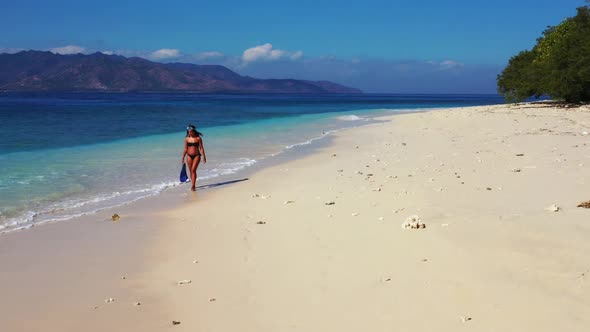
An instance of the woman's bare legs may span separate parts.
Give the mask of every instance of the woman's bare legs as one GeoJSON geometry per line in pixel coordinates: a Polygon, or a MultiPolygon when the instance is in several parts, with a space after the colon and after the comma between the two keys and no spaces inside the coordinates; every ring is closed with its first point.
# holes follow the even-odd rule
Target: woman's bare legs
{"type": "Polygon", "coordinates": [[[196,185],[197,177],[196,172],[197,168],[200,163],[201,156],[196,156],[194,159],[189,156],[187,159],[188,159],[188,165],[190,173],[191,183],[192,183],[191,190],[194,191],[196,190],[196,185]]]}

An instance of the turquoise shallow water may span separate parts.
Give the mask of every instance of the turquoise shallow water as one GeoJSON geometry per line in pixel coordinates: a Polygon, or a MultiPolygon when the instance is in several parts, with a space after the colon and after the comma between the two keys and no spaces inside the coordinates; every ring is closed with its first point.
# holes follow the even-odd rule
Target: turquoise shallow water
{"type": "MultiPolygon", "coordinates": [[[[239,176],[240,172],[292,149],[320,140],[335,131],[372,122],[374,116],[425,108],[405,103],[388,109],[383,103],[362,103],[355,99],[343,104],[339,99],[325,100],[318,104],[303,100],[299,107],[296,99],[287,99],[286,106],[281,96],[260,101],[245,100],[238,105],[226,100],[216,100],[213,107],[207,106],[210,101],[198,107],[221,109],[207,119],[205,115],[200,119],[199,112],[189,113],[196,107],[188,105],[185,110],[177,111],[179,100],[169,102],[175,107],[155,115],[149,112],[147,121],[144,106],[135,106],[109,99],[105,101],[68,99],[60,106],[63,98],[40,100],[35,96],[24,98],[24,102],[0,100],[0,116],[15,125],[14,114],[6,115],[16,106],[43,112],[42,105],[47,104],[47,112],[58,109],[54,114],[69,122],[60,126],[57,120],[52,120],[52,132],[44,133],[52,143],[43,145],[29,142],[45,137],[16,130],[12,127],[0,126],[6,139],[0,151],[0,233],[25,228],[42,223],[70,218],[158,194],[167,188],[179,186],[178,177],[184,134],[182,129],[191,119],[179,119],[179,113],[187,118],[199,119],[199,123],[211,123],[207,126],[199,125],[199,130],[203,132],[208,161],[199,168],[199,186],[239,176]],[[115,116],[117,107],[135,110],[124,116],[115,116]],[[74,111],[92,105],[92,112],[82,116],[74,111]],[[94,113],[102,107],[113,114],[104,118],[94,113]],[[120,137],[120,132],[108,133],[130,127],[128,137],[120,137]],[[166,130],[168,121],[181,130],[166,130]],[[87,129],[73,136],[71,131],[77,131],[79,126],[87,129]],[[91,129],[99,120],[103,127],[91,129]],[[268,110],[287,110],[277,114],[268,110]],[[234,109],[233,112],[222,113],[224,109],[234,109]],[[108,131],[96,134],[96,130],[108,131]]],[[[439,102],[427,105],[431,107],[458,106],[450,103],[439,102]]],[[[490,103],[487,99],[478,100],[471,103],[490,103]]],[[[37,126],[39,122],[30,122],[28,128],[37,126]]],[[[159,110],[166,103],[158,99],[159,110]]],[[[40,133],[49,128],[37,128],[40,133]]]]}

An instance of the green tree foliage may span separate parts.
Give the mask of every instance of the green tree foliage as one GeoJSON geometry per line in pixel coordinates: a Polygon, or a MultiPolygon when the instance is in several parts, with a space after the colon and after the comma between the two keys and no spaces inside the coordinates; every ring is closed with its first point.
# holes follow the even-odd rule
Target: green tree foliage
{"type": "Polygon", "coordinates": [[[569,102],[590,102],[590,7],[579,7],[576,16],[568,18],[557,26],[546,29],[531,51],[524,51],[511,58],[508,65],[498,77],[498,91],[509,101],[519,101],[535,96],[546,95],[569,102]]]}
{"type": "Polygon", "coordinates": [[[500,94],[504,95],[507,101],[512,102],[523,100],[533,96],[538,97],[543,94],[540,84],[540,74],[537,67],[533,63],[537,57],[534,51],[523,51],[511,58],[508,65],[498,77],[498,90],[500,94]]]}

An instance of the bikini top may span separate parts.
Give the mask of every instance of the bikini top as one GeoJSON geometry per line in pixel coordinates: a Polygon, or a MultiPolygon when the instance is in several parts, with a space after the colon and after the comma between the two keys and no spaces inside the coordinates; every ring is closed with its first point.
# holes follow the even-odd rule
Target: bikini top
{"type": "Polygon", "coordinates": [[[200,144],[197,142],[187,142],[187,146],[197,146],[200,144]]]}

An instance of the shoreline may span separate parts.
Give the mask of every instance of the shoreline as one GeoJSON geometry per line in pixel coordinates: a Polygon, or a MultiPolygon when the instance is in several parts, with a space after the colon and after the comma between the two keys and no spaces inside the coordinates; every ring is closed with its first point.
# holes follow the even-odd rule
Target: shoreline
{"type": "Polygon", "coordinates": [[[328,143],[298,158],[257,170],[251,179],[205,193],[198,204],[173,204],[181,196],[159,195],[124,207],[120,223],[107,222],[96,214],[78,223],[66,221],[0,236],[0,264],[14,267],[0,284],[11,303],[1,302],[7,330],[39,331],[111,330],[160,330],[172,327],[171,320],[181,321],[177,329],[269,331],[284,330],[383,330],[400,329],[452,331],[470,326],[477,329],[554,331],[556,327],[580,332],[590,324],[587,317],[589,288],[578,280],[590,266],[583,253],[590,249],[585,239],[590,235],[589,212],[574,205],[589,198],[584,190],[590,182],[589,136],[582,136],[578,127],[590,128],[590,112],[540,108],[529,111],[502,105],[448,109],[389,116],[388,121],[349,129],[335,134],[328,143]],[[54,239],[45,239],[46,252],[7,251],[38,241],[43,232],[54,239]],[[425,230],[404,230],[399,226],[414,213],[427,225],[425,230]],[[544,209],[554,203],[562,209],[554,214],[544,209]],[[69,235],[55,231],[69,223],[69,235]],[[192,280],[188,285],[175,285],[179,280],[192,280]],[[345,312],[356,312],[352,317],[342,317],[345,312]],[[23,286],[9,287],[17,279],[23,286]],[[559,293],[559,302],[550,300],[559,293]],[[115,302],[103,303],[110,296],[115,302]]]}
{"type": "MultiPolygon", "coordinates": [[[[394,115],[430,111],[440,108],[429,108],[425,109],[382,109],[349,111],[339,112],[345,114],[362,112],[364,117],[354,120],[338,120],[358,124],[347,126],[322,132],[318,136],[314,136],[305,141],[295,143],[284,146],[282,150],[263,157],[252,164],[237,170],[233,173],[216,175],[212,177],[205,176],[201,181],[205,190],[238,178],[246,178],[262,169],[294,159],[313,152],[313,150],[329,143],[330,135],[343,130],[367,125],[377,121],[378,117],[386,117],[394,115]],[[382,112],[390,114],[377,114],[382,112]]],[[[142,200],[169,194],[177,194],[181,190],[182,184],[170,182],[164,179],[158,184],[153,184],[149,187],[122,192],[123,196],[138,191],[146,191],[150,193],[146,196],[131,198],[131,201],[118,202],[108,206],[99,207],[94,210],[81,212],[72,211],[74,215],[55,216],[50,219],[33,222],[22,222],[22,226],[5,228],[0,228],[0,236],[14,232],[25,231],[48,224],[83,218],[107,211],[113,211],[142,200]],[[164,189],[152,189],[162,187],[164,189]]],[[[47,211],[28,211],[27,220],[53,212],[47,211]]],[[[108,196],[117,197],[118,192],[103,194],[99,195],[108,197],[103,200],[109,200],[108,196]]],[[[325,113],[331,115],[335,118],[346,116],[338,113],[325,113]]],[[[55,152],[64,149],[70,149],[71,147],[57,148],[55,152]]],[[[97,145],[113,144],[109,143],[100,143],[97,145]]],[[[91,203],[93,199],[83,203],[91,203]]],[[[208,165],[201,165],[202,169],[208,165]]],[[[61,207],[53,209],[59,211],[61,207]]]]}

